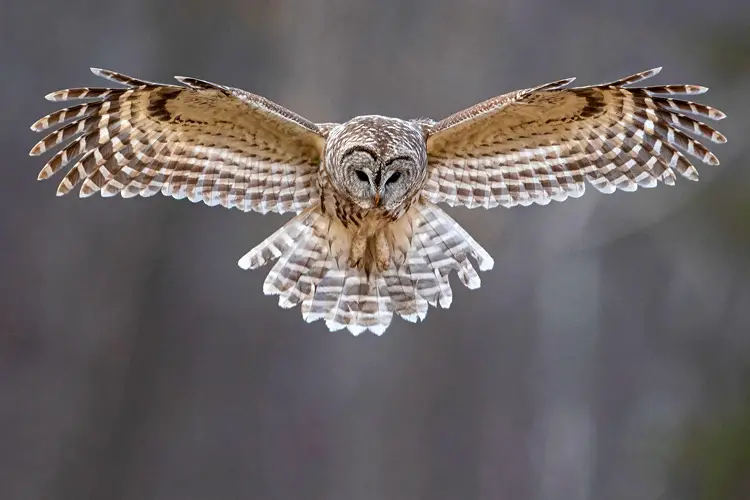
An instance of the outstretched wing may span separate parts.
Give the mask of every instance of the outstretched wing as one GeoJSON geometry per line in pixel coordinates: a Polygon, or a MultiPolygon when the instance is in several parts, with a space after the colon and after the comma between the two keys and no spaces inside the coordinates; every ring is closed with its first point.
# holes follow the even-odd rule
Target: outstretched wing
{"type": "Polygon", "coordinates": [[[82,88],[62,90],[45,96],[52,101],[94,99],[89,102],[57,111],[42,118],[32,125],[32,130],[41,131],[69,122],[37,143],[29,155],[38,155],[70,139],[74,139],[53,156],[40,172],[39,179],[46,179],[73,163],[58,187],[57,195],[64,195],[80,185],[80,196],[85,197],[100,191],[103,196],[150,196],[160,192],[171,197],[249,211],[299,212],[318,201],[316,176],[327,130],[262,97],[240,90],[186,77],[176,77],[184,86],[153,83],[105,70],[93,69],[94,74],[121,84],[127,88],[82,88]]]}
{"type": "Polygon", "coordinates": [[[653,187],[660,181],[672,185],[675,180],[675,170],[688,179],[697,180],[698,173],[685,154],[712,165],[719,164],[717,157],[687,132],[717,143],[727,142],[724,136],[695,117],[723,120],[725,114],[711,107],[667,96],[678,94],[696,95],[705,92],[708,88],[691,85],[675,85],[632,88],[625,87],[658,74],[660,67],[608,83],[576,88],[564,88],[574,80],[568,79],[514,92],[491,99],[432,124],[426,125],[429,175],[424,194],[430,201],[470,207],[485,207],[542,204],[583,195],[586,180],[600,191],[610,193],[618,189],[633,192],[638,186],[653,187]]]}

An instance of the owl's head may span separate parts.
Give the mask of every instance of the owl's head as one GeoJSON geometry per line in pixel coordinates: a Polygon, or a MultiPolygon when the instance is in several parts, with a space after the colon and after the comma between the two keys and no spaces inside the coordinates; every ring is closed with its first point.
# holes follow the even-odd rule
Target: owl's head
{"type": "Polygon", "coordinates": [[[332,129],[328,136],[325,157],[326,169],[335,189],[349,198],[363,209],[382,208],[389,211],[395,210],[418,193],[426,179],[427,158],[425,141],[421,126],[405,120],[374,115],[357,117],[332,129]]]}

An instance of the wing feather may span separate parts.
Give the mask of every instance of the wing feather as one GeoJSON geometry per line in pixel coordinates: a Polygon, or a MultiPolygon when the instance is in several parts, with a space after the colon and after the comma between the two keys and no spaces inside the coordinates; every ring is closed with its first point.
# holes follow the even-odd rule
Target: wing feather
{"type": "Polygon", "coordinates": [[[609,193],[619,190],[632,191],[639,187],[653,187],[659,182],[674,184],[674,170],[687,179],[698,180],[698,172],[688,157],[713,165],[719,165],[719,159],[699,139],[704,139],[714,143],[726,143],[726,136],[695,117],[722,120],[726,114],[709,106],[671,97],[678,94],[692,95],[704,93],[708,88],[695,85],[674,85],[626,87],[655,76],[662,68],[656,68],[603,84],[570,88],[564,87],[571,79],[517,91],[485,101],[437,122],[426,125],[429,176],[423,193],[430,201],[470,207],[485,207],[542,204],[582,195],[585,189],[585,180],[602,192],[609,193]]]}
{"type": "Polygon", "coordinates": [[[244,91],[189,77],[176,77],[183,86],[154,83],[107,70],[93,68],[92,73],[127,87],[122,89],[104,88],[73,88],[50,93],[46,98],[52,101],[94,100],[53,112],[34,123],[31,130],[44,131],[59,125],[33,147],[29,154],[36,156],[61,145],[62,149],[47,162],[39,174],[39,180],[48,178],[73,163],[58,187],[58,195],[64,195],[80,186],[80,195],[85,197],[101,191],[102,196],[150,196],[158,192],[175,198],[249,211],[300,212],[318,200],[316,175],[329,126],[321,127],[269,100],[244,91]]]}

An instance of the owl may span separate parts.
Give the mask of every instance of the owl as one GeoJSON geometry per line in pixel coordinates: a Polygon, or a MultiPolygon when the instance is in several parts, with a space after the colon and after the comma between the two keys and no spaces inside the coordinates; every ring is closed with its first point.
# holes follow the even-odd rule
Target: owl
{"type": "Polygon", "coordinates": [[[438,205],[490,208],[540,204],[580,197],[588,184],[605,193],[675,183],[677,174],[694,181],[699,176],[689,157],[717,166],[719,159],[696,138],[724,144],[725,137],[699,119],[720,120],[726,116],[719,110],[674,96],[702,94],[707,88],[693,85],[632,86],[660,72],[659,67],[603,84],[570,88],[572,77],[498,96],[440,120],[395,118],[377,115],[357,116],[344,123],[315,123],[267,99],[238,89],[188,77],[175,77],[181,85],[153,83],[104,69],[91,69],[96,75],[120,84],[122,88],[73,88],[47,94],[48,101],[85,101],[42,117],[30,127],[37,132],[60,126],[35,145],[29,154],[38,155],[66,143],[43,167],[38,178],[46,179],[67,168],[56,192],[61,196],[79,187],[80,196],[149,196],[157,194],[245,211],[293,213],[293,218],[238,260],[242,269],[254,269],[274,262],[262,288],[266,295],[277,295],[281,308],[300,307],[304,321],[323,320],[329,329],[383,334],[396,314],[411,322],[425,319],[429,306],[448,308],[452,302],[451,273],[471,290],[480,287],[480,272],[494,267],[489,253],[438,205]]]}

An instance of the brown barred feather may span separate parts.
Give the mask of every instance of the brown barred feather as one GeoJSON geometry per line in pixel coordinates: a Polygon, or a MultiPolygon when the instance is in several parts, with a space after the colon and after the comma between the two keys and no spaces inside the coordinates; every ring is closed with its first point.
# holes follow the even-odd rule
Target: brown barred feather
{"type": "Polygon", "coordinates": [[[61,124],[72,119],[82,119],[87,117],[94,113],[108,112],[113,110],[113,103],[108,101],[101,103],[86,103],[59,110],[39,119],[31,127],[32,131],[40,132],[48,129],[53,126],[61,124]]]}
{"type": "Polygon", "coordinates": [[[175,79],[181,83],[191,88],[207,90],[214,89],[227,90],[227,88],[221,85],[191,77],[175,76],[175,79]]]}
{"type": "Polygon", "coordinates": [[[98,68],[90,68],[91,72],[95,75],[113,82],[122,84],[131,87],[147,87],[164,86],[164,84],[157,83],[143,80],[119,73],[109,70],[98,68]]]}
{"type": "Polygon", "coordinates": [[[45,165],[38,177],[45,180],[77,159],[58,187],[58,195],[64,195],[81,184],[81,197],[100,192],[105,196],[120,194],[124,197],[153,194],[160,189],[164,194],[210,205],[220,204],[246,210],[285,212],[300,212],[318,200],[315,180],[325,139],[324,133],[313,123],[260,96],[187,77],[177,78],[187,86],[165,85],[146,81],[104,69],[91,69],[97,76],[128,86],[124,89],[84,88],[61,90],[48,95],[49,100],[97,99],[95,101],[54,112],[37,121],[31,128],[40,131],[62,124],[58,130],[51,132],[32,148],[30,155],[39,155],[67,141],[72,140],[45,165]],[[287,190],[279,201],[281,185],[287,190]]]}
{"type": "Polygon", "coordinates": [[[663,68],[661,67],[657,67],[644,71],[640,72],[606,83],[599,85],[605,87],[621,87],[627,85],[631,85],[650,78],[660,73],[663,68]]]}
{"type": "Polygon", "coordinates": [[[674,169],[687,179],[698,180],[698,172],[687,156],[711,165],[719,165],[719,160],[698,138],[703,138],[715,143],[727,142],[724,135],[689,115],[719,120],[725,117],[724,113],[708,106],[662,95],[703,94],[708,89],[695,85],[671,85],[640,87],[625,87],[652,77],[661,70],[656,68],[604,84],[572,88],[547,88],[543,86],[514,92],[494,98],[457,113],[429,126],[427,142],[430,174],[423,193],[432,201],[471,207],[484,207],[544,204],[582,195],[585,187],[584,178],[598,190],[607,193],[617,190],[633,191],[638,187],[653,187],[659,182],[674,184],[674,169]]]}
{"type": "Polygon", "coordinates": [[[81,88],[73,88],[56,91],[46,95],[45,99],[53,102],[57,102],[73,100],[96,99],[109,99],[116,98],[125,93],[131,91],[129,89],[96,88],[88,87],[81,88]]]}

